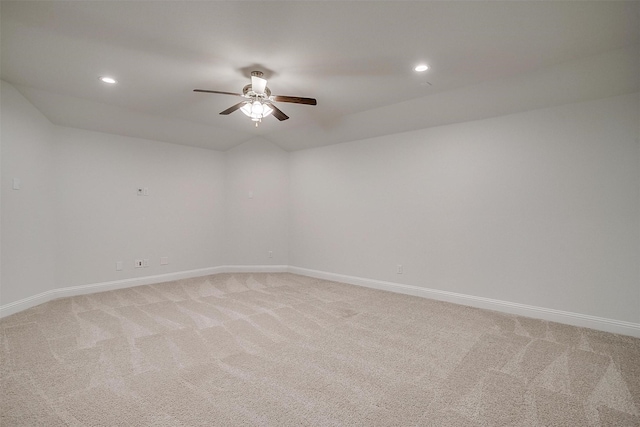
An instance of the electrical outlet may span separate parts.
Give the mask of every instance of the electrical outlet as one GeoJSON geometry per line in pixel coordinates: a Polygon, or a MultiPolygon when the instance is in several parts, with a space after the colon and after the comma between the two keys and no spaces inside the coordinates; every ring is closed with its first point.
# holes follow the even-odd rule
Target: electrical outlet
{"type": "Polygon", "coordinates": [[[137,189],[137,195],[139,196],[143,196],[144,194],[144,188],[140,187],[138,188],[137,189]]]}
{"type": "Polygon", "coordinates": [[[149,259],[143,259],[143,267],[149,267],[149,259]]]}
{"type": "Polygon", "coordinates": [[[268,256],[269,258],[273,258],[273,251],[269,250],[271,251],[268,251],[268,256]]]}
{"type": "Polygon", "coordinates": [[[399,264],[397,266],[397,274],[403,274],[403,266],[399,264]]]}
{"type": "Polygon", "coordinates": [[[134,267],[137,268],[142,268],[143,266],[143,260],[141,259],[139,259],[134,261],[134,267]]]}
{"type": "Polygon", "coordinates": [[[116,270],[119,271],[123,270],[123,262],[121,261],[117,261],[116,264],[116,270]]]}

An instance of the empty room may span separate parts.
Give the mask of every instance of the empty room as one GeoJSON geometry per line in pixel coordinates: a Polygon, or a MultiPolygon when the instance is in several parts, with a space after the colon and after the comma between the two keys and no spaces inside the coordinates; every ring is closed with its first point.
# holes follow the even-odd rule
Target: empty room
{"type": "Polygon", "coordinates": [[[640,1],[4,1],[0,1],[0,426],[221,426],[640,427],[640,1]]]}

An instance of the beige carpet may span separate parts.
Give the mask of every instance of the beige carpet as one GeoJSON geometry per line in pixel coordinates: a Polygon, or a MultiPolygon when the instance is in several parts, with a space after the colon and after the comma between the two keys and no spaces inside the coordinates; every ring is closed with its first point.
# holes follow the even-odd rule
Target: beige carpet
{"type": "Polygon", "coordinates": [[[286,426],[604,426],[609,427],[640,426],[640,340],[627,337],[288,274],[225,274],[55,300],[0,320],[1,426],[228,426],[251,425],[286,426]]]}

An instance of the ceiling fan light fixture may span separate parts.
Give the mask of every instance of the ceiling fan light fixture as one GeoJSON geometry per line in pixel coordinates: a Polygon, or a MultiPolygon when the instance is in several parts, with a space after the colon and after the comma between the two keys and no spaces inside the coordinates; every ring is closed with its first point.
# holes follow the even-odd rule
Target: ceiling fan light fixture
{"type": "Polygon", "coordinates": [[[273,109],[267,103],[263,103],[259,100],[255,100],[252,102],[248,102],[243,105],[240,109],[246,116],[250,117],[252,121],[260,122],[262,118],[266,117],[272,113],[273,109]]]}

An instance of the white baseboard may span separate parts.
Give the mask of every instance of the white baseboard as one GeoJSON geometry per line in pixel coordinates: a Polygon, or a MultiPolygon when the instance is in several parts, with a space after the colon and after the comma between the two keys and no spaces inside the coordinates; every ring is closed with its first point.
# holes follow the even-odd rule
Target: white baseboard
{"type": "Polygon", "coordinates": [[[288,266],[284,265],[231,265],[227,266],[221,266],[199,269],[141,277],[62,288],[48,291],[29,297],[4,305],[0,306],[0,318],[10,315],[46,302],[59,298],[112,290],[143,285],[151,284],[222,273],[235,273],[240,272],[244,273],[261,272],[288,272],[288,266]]]}
{"type": "Polygon", "coordinates": [[[362,286],[382,290],[443,301],[534,318],[625,335],[640,337],[640,324],[576,313],[498,300],[409,285],[326,272],[290,266],[288,271],[292,273],[322,279],[362,286]]]}
{"type": "Polygon", "coordinates": [[[5,317],[38,305],[49,301],[58,298],[57,294],[57,290],[51,290],[35,295],[10,303],[0,306],[0,318],[5,317]]]}
{"type": "Polygon", "coordinates": [[[288,265],[230,265],[224,267],[226,273],[260,273],[258,272],[267,273],[277,273],[288,272],[288,265]]]}
{"type": "Polygon", "coordinates": [[[305,276],[351,284],[398,293],[410,295],[486,309],[598,330],[632,336],[640,338],[640,324],[576,313],[462,294],[410,285],[351,276],[285,265],[228,265],[149,276],[56,289],[42,293],[0,306],[0,318],[13,314],[57,298],[73,296],[143,285],[223,273],[289,272],[305,276]]]}

